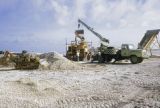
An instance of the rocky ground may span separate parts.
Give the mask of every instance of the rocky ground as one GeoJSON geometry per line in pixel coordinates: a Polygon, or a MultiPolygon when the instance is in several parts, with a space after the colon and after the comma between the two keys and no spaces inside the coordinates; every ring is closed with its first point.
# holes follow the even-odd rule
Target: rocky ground
{"type": "Polygon", "coordinates": [[[66,69],[64,70],[41,70],[27,71],[13,70],[12,68],[0,67],[0,108],[159,108],[160,106],[160,58],[151,58],[142,62],[144,63],[134,65],[129,63],[103,64],[99,64],[95,63],[91,64],[87,63],[80,64],[82,68],[71,70],[66,69]]]}

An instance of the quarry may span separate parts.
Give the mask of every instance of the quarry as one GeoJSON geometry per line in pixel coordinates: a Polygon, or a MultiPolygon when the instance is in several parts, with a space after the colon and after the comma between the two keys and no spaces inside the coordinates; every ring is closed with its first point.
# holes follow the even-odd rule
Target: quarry
{"type": "Polygon", "coordinates": [[[111,64],[100,64],[80,63],[76,63],[74,66],[72,62],[66,65],[65,63],[61,64],[66,67],[61,68],[60,61],[66,58],[61,58],[59,62],[55,63],[51,63],[57,66],[56,68],[50,67],[50,69],[26,70],[16,70],[12,67],[1,67],[0,70],[0,106],[2,108],[56,108],[159,108],[160,106],[160,82],[160,69],[160,58],[153,58],[146,60],[142,63],[133,65],[127,62],[123,63],[111,64]],[[75,68],[69,68],[71,67],[77,67],[75,68]]]}
{"type": "Polygon", "coordinates": [[[1,51],[0,54],[0,108],[159,108],[160,106],[160,50],[158,49],[155,50],[151,49],[152,43],[154,46],[156,41],[160,48],[160,45],[157,39],[160,29],[151,30],[147,30],[142,39],[139,43],[137,48],[133,48],[133,44],[122,44],[120,49],[118,49],[111,45],[110,47],[109,40],[104,37],[82,21],[78,19],[78,22],[84,26],[96,36],[101,42],[100,46],[94,49],[91,49],[88,42],[85,39],[84,34],[84,30],[80,29],[75,31],[75,40],[70,43],[71,44],[66,44],[66,54],[61,54],[55,51],[42,53],[38,53],[36,52],[32,53],[25,50],[21,52],[1,51]],[[147,53],[150,52],[150,55],[147,53]]]}
{"type": "Polygon", "coordinates": [[[160,106],[160,58],[151,58],[146,60],[142,63],[133,65],[128,61],[120,62],[113,64],[104,64],[83,62],[77,62],[71,61],[56,52],[51,52],[49,53],[41,54],[40,58],[41,58],[42,65],[40,65],[39,69],[33,70],[16,70],[11,66],[0,66],[0,107],[3,108],[60,108],[159,108],[160,106]]]}

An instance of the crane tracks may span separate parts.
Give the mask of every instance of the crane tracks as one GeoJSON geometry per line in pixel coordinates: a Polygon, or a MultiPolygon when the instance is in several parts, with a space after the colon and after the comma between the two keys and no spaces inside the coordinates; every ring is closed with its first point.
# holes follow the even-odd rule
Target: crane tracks
{"type": "Polygon", "coordinates": [[[160,108],[160,104],[159,97],[160,96],[152,95],[154,97],[150,97],[146,96],[142,98],[137,99],[131,102],[134,107],[139,108],[160,108]]]}
{"type": "Polygon", "coordinates": [[[131,82],[137,86],[143,88],[153,90],[153,89],[160,90],[160,83],[157,81],[152,81],[148,82],[148,81],[143,82],[145,81],[138,79],[140,80],[132,80],[131,82]]]}
{"type": "Polygon", "coordinates": [[[80,97],[66,98],[57,100],[57,107],[62,108],[78,108],[76,107],[81,108],[107,108],[116,107],[120,102],[121,104],[121,101],[117,99],[113,98],[115,97],[105,96],[92,96],[88,97],[80,97]]]}

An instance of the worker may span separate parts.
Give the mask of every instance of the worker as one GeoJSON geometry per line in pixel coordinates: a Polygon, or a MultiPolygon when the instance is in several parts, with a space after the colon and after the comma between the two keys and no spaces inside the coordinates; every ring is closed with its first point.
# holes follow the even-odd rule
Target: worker
{"type": "Polygon", "coordinates": [[[76,54],[77,56],[77,61],[79,61],[80,52],[78,50],[76,54]]]}
{"type": "Polygon", "coordinates": [[[98,52],[98,60],[100,60],[101,56],[101,52],[99,50],[98,52]]]}

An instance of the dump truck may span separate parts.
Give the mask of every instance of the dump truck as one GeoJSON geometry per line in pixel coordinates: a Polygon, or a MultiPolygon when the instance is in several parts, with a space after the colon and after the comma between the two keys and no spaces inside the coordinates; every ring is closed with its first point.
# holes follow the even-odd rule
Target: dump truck
{"type": "Polygon", "coordinates": [[[83,22],[83,21],[79,19],[78,22],[79,24],[78,25],[82,24],[84,26],[90,31],[97,37],[100,39],[101,43],[100,47],[98,48],[99,52],[100,53],[96,54],[92,57],[93,59],[92,61],[98,60],[99,63],[107,63],[112,61],[112,59],[116,60],[114,62],[127,59],[128,60],[130,60],[132,64],[135,64],[140,63],[144,60],[142,59],[148,58],[148,56],[146,52],[146,50],[140,49],[135,49],[133,45],[131,44],[123,44],[121,45],[121,49],[116,49],[115,47],[111,46],[109,46],[109,39],[104,38],[103,36],[95,31],[94,30],[94,29],[89,26],[83,22]]]}

